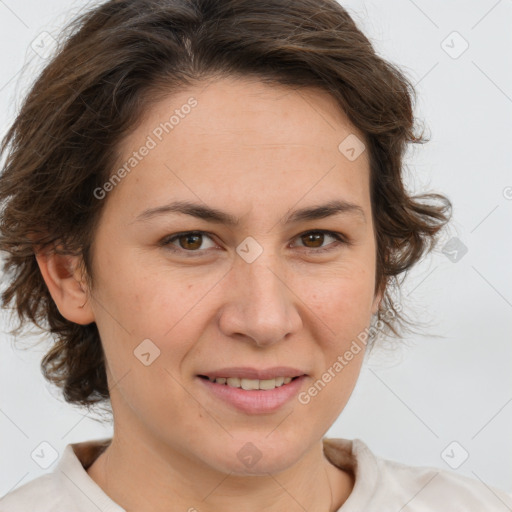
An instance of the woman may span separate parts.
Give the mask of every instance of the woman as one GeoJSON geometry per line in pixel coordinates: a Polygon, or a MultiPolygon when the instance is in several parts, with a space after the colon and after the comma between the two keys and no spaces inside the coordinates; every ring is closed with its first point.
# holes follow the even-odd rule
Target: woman
{"type": "Polygon", "coordinates": [[[423,142],[413,131],[412,88],[401,72],[380,58],[343,8],[333,0],[189,0],[109,1],[76,19],[69,38],[35,83],[3,144],[6,161],[0,180],[1,219],[0,248],[7,253],[4,271],[13,276],[2,298],[5,307],[14,302],[21,326],[27,319],[50,331],[57,341],[42,363],[45,377],[61,387],[67,402],[87,406],[112,404],[114,437],[68,445],[55,470],[11,492],[0,501],[1,511],[179,511],[300,511],[442,510],[447,500],[462,510],[504,510],[505,492],[475,486],[475,481],[445,470],[410,467],[376,457],[362,441],[322,438],[349,401],[377,323],[397,336],[407,323],[390,297],[399,276],[432,248],[450,213],[450,201],[439,194],[408,195],[401,178],[403,154],[409,142],[423,142]]]}

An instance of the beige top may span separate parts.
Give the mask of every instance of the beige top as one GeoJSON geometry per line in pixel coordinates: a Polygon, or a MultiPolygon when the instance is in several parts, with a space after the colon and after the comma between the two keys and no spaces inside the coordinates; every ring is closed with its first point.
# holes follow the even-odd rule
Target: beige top
{"type": "MultiPolygon", "coordinates": [[[[512,512],[512,496],[477,480],[463,476],[451,471],[430,467],[414,467],[381,458],[373,454],[362,440],[332,439],[324,438],[324,452],[327,458],[338,467],[352,472],[355,476],[355,484],[349,498],[337,512],[437,512],[441,511],[460,512],[512,512]]],[[[114,502],[85,471],[109,444],[112,438],[100,439],[67,445],[54,471],[38,477],[9,493],[0,500],[0,512],[127,512],[114,502]]]]}

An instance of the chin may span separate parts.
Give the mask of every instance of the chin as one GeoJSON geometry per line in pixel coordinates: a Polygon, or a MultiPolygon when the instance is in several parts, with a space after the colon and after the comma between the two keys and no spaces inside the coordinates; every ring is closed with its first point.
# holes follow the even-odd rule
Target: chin
{"type": "Polygon", "coordinates": [[[266,432],[259,434],[250,434],[233,438],[228,445],[224,444],[219,450],[218,457],[213,465],[220,471],[240,476],[248,475],[261,476],[268,476],[268,473],[279,473],[294,465],[302,457],[305,447],[304,439],[299,439],[295,443],[285,437],[275,436],[273,440],[269,439],[275,435],[266,432]]]}

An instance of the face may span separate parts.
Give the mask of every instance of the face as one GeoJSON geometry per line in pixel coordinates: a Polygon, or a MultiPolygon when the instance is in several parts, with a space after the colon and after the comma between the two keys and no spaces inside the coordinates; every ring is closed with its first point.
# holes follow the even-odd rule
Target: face
{"type": "Polygon", "coordinates": [[[355,385],[364,354],[364,346],[348,361],[344,356],[376,312],[379,298],[374,295],[376,252],[370,204],[368,152],[353,160],[337,148],[349,134],[363,140],[327,93],[311,89],[298,91],[247,80],[221,79],[159,101],[120,147],[120,166],[133,157],[116,185],[107,185],[106,204],[93,246],[94,286],[90,303],[106,354],[116,435],[219,471],[244,474],[280,471],[296,463],[326,432],[344,408],[355,385]],[[241,384],[251,388],[255,377],[262,377],[256,385],[273,387],[272,376],[300,377],[274,390],[242,390],[200,377],[250,378],[241,384]],[[329,215],[296,216],[297,211],[337,202],[343,206],[329,215]],[[168,206],[178,201],[198,205],[187,214],[168,206]],[[204,215],[208,207],[237,222],[229,223],[213,214],[204,215]],[[247,453],[261,459],[254,467],[247,463],[247,453]],[[171,128],[164,124],[176,110],[171,128]],[[310,390],[320,378],[322,385],[310,390]]]}

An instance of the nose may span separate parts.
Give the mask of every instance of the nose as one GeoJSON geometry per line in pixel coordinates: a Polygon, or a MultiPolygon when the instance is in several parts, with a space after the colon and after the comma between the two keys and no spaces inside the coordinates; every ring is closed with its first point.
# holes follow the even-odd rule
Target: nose
{"type": "Polygon", "coordinates": [[[289,274],[283,266],[278,264],[272,255],[267,255],[264,251],[255,261],[249,263],[238,257],[225,283],[228,300],[223,306],[219,321],[220,328],[225,336],[237,337],[262,347],[274,344],[296,332],[300,329],[302,322],[297,306],[301,302],[292,283],[288,278],[289,274]]]}

